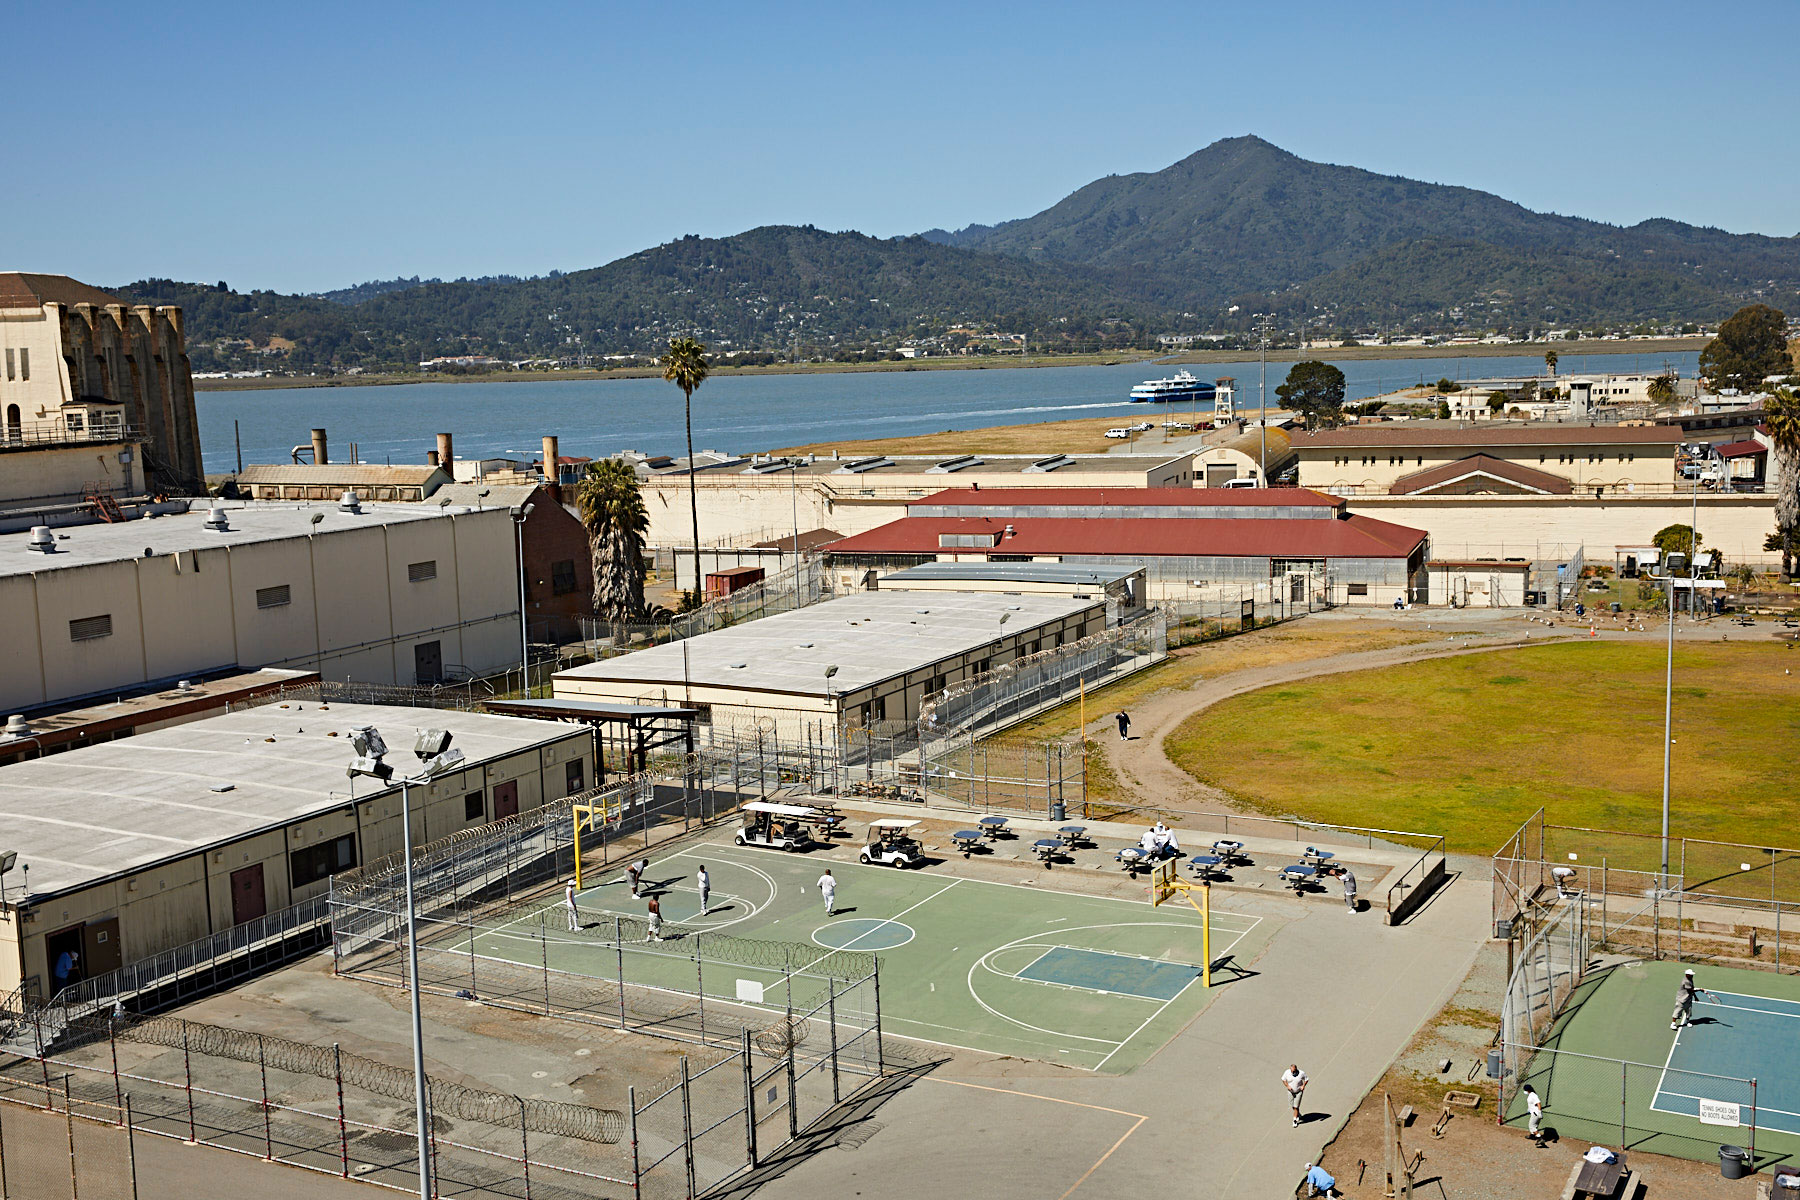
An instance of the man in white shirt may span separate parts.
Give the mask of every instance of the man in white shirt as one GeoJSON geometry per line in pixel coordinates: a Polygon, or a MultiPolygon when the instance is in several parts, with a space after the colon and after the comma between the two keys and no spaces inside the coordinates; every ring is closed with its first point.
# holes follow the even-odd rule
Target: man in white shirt
{"type": "Polygon", "coordinates": [[[818,880],[817,884],[823,897],[825,908],[828,915],[833,915],[835,910],[835,893],[837,886],[837,882],[828,868],[818,880]]]}
{"type": "Polygon", "coordinates": [[[1546,1145],[1541,1125],[1544,1106],[1540,1096],[1531,1085],[1525,1085],[1524,1089],[1528,1114],[1528,1131],[1536,1146],[1542,1148],[1546,1145]]]}
{"type": "Polygon", "coordinates": [[[565,901],[569,931],[579,931],[581,927],[579,911],[577,905],[577,891],[575,881],[569,880],[565,888],[565,901]]]}
{"type": "Polygon", "coordinates": [[[1298,1127],[1301,1122],[1301,1108],[1304,1091],[1310,1079],[1296,1064],[1292,1064],[1281,1076],[1281,1082],[1289,1095],[1292,1111],[1293,1126],[1298,1127]]]}
{"type": "Polygon", "coordinates": [[[710,912],[710,875],[702,863],[698,869],[696,880],[699,894],[701,914],[704,915],[710,912]]]}
{"type": "Polygon", "coordinates": [[[639,898],[643,872],[647,870],[649,864],[647,858],[631,863],[626,869],[632,897],[639,898]]]}

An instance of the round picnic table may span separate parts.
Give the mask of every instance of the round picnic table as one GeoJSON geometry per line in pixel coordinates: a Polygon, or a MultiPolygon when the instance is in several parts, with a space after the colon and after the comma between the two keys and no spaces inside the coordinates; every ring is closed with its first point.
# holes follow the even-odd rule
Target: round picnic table
{"type": "Polygon", "coordinates": [[[1294,864],[1282,869],[1281,874],[1285,882],[1297,892],[1303,889],[1306,884],[1315,880],[1318,876],[1318,872],[1314,867],[1304,864],[1294,864]]]}
{"type": "Polygon", "coordinates": [[[1002,816],[990,815],[979,818],[978,823],[983,832],[991,836],[996,836],[1007,828],[1008,818],[1002,816]]]}
{"type": "Polygon", "coordinates": [[[1059,828],[1058,832],[1062,840],[1072,846],[1084,838],[1087,827],[1079,825],[1066,825],[1059,828]]]}
{"type": "Polygon", "coordinates": [[[1042,861],[1047,869],[1051,866],[1053,857],[1062,849],[1062,842],[1056,838],[1041,838],[1033,842],[1033,850],[1042,861]]]}
{"type": "Polygon", "coordinates": [[[1194,873],[1204,879],[1210,879],[1216,869],[1220,867],[1224,861],[1223,856],[1216,855],[1196,855],[1189,858],[1190,867],[1194,873]]]}
{"type": "Polygon", "coordinates": [[[952,834],[956,846],[967,858],[976,844],[980,841],[982,836],[981,832],[974,830],[959,830],[952,834]]]}

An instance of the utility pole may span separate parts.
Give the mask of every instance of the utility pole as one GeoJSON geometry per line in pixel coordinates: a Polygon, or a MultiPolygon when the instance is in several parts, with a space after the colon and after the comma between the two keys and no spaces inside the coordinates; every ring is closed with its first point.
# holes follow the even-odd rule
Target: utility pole
{"type": "Polygon", "coordinates": [[[1261,363],[1259,389],[1259,418],[1261,441],[1258,487],[1267,487],[1267,413],[1266,394],[1267,356],[1270,315],[1266,313],[1255,314],[1257,332],[1259,336],[1261,363]]]}

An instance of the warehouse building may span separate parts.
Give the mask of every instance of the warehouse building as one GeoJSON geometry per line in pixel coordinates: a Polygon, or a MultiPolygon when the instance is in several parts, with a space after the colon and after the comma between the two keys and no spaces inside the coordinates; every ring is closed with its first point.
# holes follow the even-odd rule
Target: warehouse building
{"type": "Polygon", "coordinates": [[[1684,436],[1678,427],[1486,422],[1475,424],[1432,420],[1378,423],[1294,435],[1290,444],[1298,459],[1298,484],[1343,495],[1615,495],[1675,488],[1675,453],[1684,436]]]}
{"type": "Polygon", "coordinates": [[[402,504],[368,505],[346,500],[327,505],[201,503],[175,514],[65,528],[0,534],[0,622],[13,655],[0,678],[0,711],[11,713],[84,697],[104,696],[228,668],[289,667],[316,670],[326,679],[407,685],[499,670],[518,663],[519,603],[513,521],[506,509],[471,510],[402,504]]]}
{"type": "Polygon", "coordinates": [[[327,892],[331,875],[401,849],[400,786],[346,775],[353,752],[347,731],[370,724],[384,731],[397,770],[405,771],[415,729],[444,728],[465,757],[459,768],[410,789],[415,846],[582,791],[593,778],[592,732],[569,724],[432,709],[286,702],[274,703],[0,768],[0,851],[17,852],[15,868],[0,878],[0,995],[24,986],[45,997],[75,982],[255,919],[327,892]]]}
{"type": "Polygon", "coordinates": [[[555,698],[683,707],[696,709],[702,737],[728,730],[741,734],[761,727],[786,737],[800,737],[807,727],[916,721],[924,698],[958,681],[990,671],[1020,657],[1072,642],[1105,629],[1105,602],[1052,594],[865,592],[560,672],[553,679],[555,698]]]}
{"type": "Polygon", "coordinates": [[[996,592],[1006,594],[1064,595],[1077,600],[1100,601],[1106,605],[1108,626],[1131,620],[1145,613],[1146,573],[1143,569],[1097,569],[1061,564],[966,562],[938,562],[909,568],[881,576],[872,587],[889,592],[996,592]]]}

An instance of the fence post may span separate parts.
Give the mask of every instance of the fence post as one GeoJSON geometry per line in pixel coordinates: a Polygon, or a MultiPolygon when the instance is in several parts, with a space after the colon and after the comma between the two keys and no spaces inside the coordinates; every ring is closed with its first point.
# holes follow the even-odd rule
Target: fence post
{"type": "Polygon", "coordinates": [[[6,1177],[3,1120],[5,1102],[0,1100],[0,1200],[9,1200],[9,1195],[6,1177]]]}
{"type": "Polygon", "coordinates": [[[1775,905],[1775,972],[1778,976],[1782,971],[1782,961],[1781,942],[1782,938],[1781,919],[1783,905],[1778,901],[1775,905]]]}
{"type": "Polygon", "coordinates": [[[478,993],[475,937],[475,924],[472,915],[468,916],[470,988],[471,993],[478,993]]]}
{"type": "Polygon", "coordinates": [[[683,1138],[687,1191],[690,1200],[696,1195],[696,1176],[688,1056],[682,1054],[679,1067],[683,1128],[683,1138]]]}
{"type": "Polygon", "coordinates": [[[349,1178],[347,1143],[347,1128],[345,1116],[345,1107],[341,1061],[341,1044],[333,1043],[334,1071],[338,1108],[338,1121],[340,1137],[341,1173],[344,1178],[349,1178]]]}
{"type": "Polygon", "coordinates": [[[750,1032],[747,1027],[740,1030],[740,1057],[742,1065],[745,1102],[747,1164],[753,1170],[757,1165],[757,1157],[754,1068],[751,1057],[750,1032]]]}
{"type": "Polygon", "coordinates": [[[258,1034],[258,1058],[261,1083],[262,1108],[265,1128],[265,1160],[273,1161],[272,1144],[272,1122],[268,1089],[265,1044],[264,1035],[258,1034]]]}
{"type": "Polygon", "coordinates": [[[52,1095],[47,1062],[46,1046],[42,1026],[42,1006],[34,1003],[32,1007],[35,1033],[35,1044],[40,1065],[46,1098],[45,1107],[47,1111],[53,1109],[52,1095]]]}
{"type": "Polygon", "coordinates": [[[835,981],[828,977],[828,1018],[832,1093],[834,1106],[840,1102],[840,1087],[837,1025],[835,1017],[835,981]]]}
{"type": "Polygon", "coordinates": [[[790,1141],[796,1140],[799,1132],[798,1113],[797,1082],[795,1063],[795,1047],[791,1023],[787,1039],[788,1045],[785,1070],[788,1093],[787,1097],[789,1117],[788,1121],[790,1141]]]}
{"type": "Polygon", "coordinates": [[[621,918],[615,915],[615,946],[617,961],[617,987],[619,1002],[619,1012],[622,1030],[627,1027],[627,1011],[625,989],[623,974],[623,951],[621,918]]]}
{"type": "MultiPolygon", "coordinates": [[[[123,1097],[123,1108],[127,1142],[128,1171],[131,1188],[131,1200],[138,1200],[137,1175],[135,1157],[135,1124],[132,1114],[131,1097],[126,1093],[123,1097]]],[[[4,1200],[4,1180],[0,1177],[0,1200],[4,1200]]]]}
{"type": "Polygon", "coordinates": [[[874,1028],[877,1059],[878,1076],[885,1076],[885,1057],[882,1034],[880,988],[879,975],[879,959],[877,954],[874,958],[872,971],[874,1003],[874,1028]]]}
{"type": "Polygon", "coordinates": [[[696,999],[698,1015],[700,1044],[706,1045],[704,984],[702,954],[697,936],[695,940],[694,959],[696,970],[696,999]]]}
{"type": "Polygon", "coordinates": [[[530,1200],[531,1194],[530,1167],[526,1103],[523,1098],[515,1097],[519,1100],[521,1119],[521,1137],[522,1165],[525,1200],[530,1200]]]}
{"type": "Polygon", "coordinates": [[[1620,1129],[1620,1147],[1622,1152],[1627,1143],[1628,1103],[1628,1079],[1629,1065],[1621,1060],[1621,1106],[1620,1129]]]}
{"type": "Polygon", "coordinates": [[[1675,897],[1676,905],[1676,922],[1675,926],[1676,944],[1676,962],[1683,962],[1683,932],[1682,928],[1683,906],[1683,895],[1685,888],[1685,876],[1682,890],[1678,890],[1675,897]]]}
{"type": "Polygon", "coordinates": [[[109,1018],[109,1046],[111,1057],[112,1070],[115,1086],[115,1101],[116,1105],[122,1105],[122,1091],[118,1066],[116,1035],[116,1023],[109,1018]]]}
{"type": "Polygon", "coordinates": [[[184,1021],[182,1026],[183,1034],[184,1078],[190,1130],[189,1144],[197,1144],[197,1137],[192,1087],[190,1043],[188,1024],[184,1021]]]}
{"type": "Polygon", "coordinates": [[[65,1074],[63,1084],[67,1137],[69,1155],[71,1188],[71,1200],[78,1200],[77,1160],[74,1133],[72,1100],[70,1096],[70,1077],[65,1074]]]}

